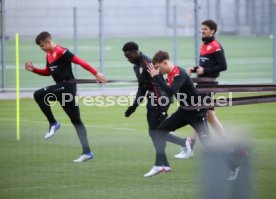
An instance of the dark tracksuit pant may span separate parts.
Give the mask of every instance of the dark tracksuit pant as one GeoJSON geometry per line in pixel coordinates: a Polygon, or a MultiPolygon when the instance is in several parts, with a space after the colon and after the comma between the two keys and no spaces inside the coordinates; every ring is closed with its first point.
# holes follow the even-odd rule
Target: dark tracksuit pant
{"type": "MultiPolygon", "coordinates": [[[[162,111],[156,107],[153,107],[150,102],[147,105],[147,119],[149,130],[149,134],[151,138],[155,148],[155,150],[158,150],[159,146],[158,135],[155,129],[158,126],[164,121],[167,116],[167,113],[166,115],[162,115],[162,111]]],[[[168,132],[165,139],[167,140],[164,140],[181,146],[185,146],[186,140],[186,138],[180,138],[176,136],[171,134],[168,132]]],[[[159,165],[157,161],[158,159],[157,155],[156,153],[156,158],[155,165],[159,165]]],[[[166,107],[166,112],[168,108],[169,107],[166,107]]]]}
{"type": "Polygon", "coordinates": [[[199,138],[205,148],[207,145],[207,143],[210,138],[210,136],[205,114],[200,113],[196,111],[186,111],[180,108],[168,118],[166,119],[156,128],[155,133],[157,134],[156,155],[156,164],[159,166],[169,166],[169,165],[165,152],[167,136],[168,136],[169,132],[174,131],[189,124],[190,125],[195,129],[197,133],[199,138]]]}
{"type": "Polygon", "coordinates": [[[90,151],[89,145],[87,137],[87,132],[85,127],[81,120],[79,107],[75,100],[76,93],[77,89],[76,88],[76,84],[71,83],[67,82],[64,82],[60,83],[55,84],[57,85],[52,85],[38,90],[34,92],[34,98],[37,103],[44,114],[47,118],[48,120],[50,125],[52,125],[56,123],[57,122],[54,117],[49,104],[47,101],[47,98],[51,100],[52,101],[57,101],[61,104],[63,109],[66,113],[70,119],[76,130],[77,134],[82,146],[83,152],[85,154],[89,153],[90,151]],[[64,101],[62,102],[65,98],[66,102],[64,101]]]}

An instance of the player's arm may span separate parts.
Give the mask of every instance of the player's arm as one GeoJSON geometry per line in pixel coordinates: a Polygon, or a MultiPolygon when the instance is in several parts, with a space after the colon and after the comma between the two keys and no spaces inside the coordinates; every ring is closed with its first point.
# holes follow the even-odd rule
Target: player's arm
{"type": "Polygon", "coordinates": [[[174,78],[173,82],[171,86],[167,85],[166,82],[162,81],[163,80],[159,77],[161,76],[156,75],[154,76],[153,77],[153,81],[157,84],[166,92],[168,96],[172,96],[177,93],[183,84],[184,82],[184,78],[180,78],[182,77],[179,75],[175,77],[174,78]]]}
{"type": "Polygon", "coordinates": [[[182,77],[181,74],[175,76],[173,82],[171,86],[167,85],[168,84],[164,81],[162,79],[159,74],[159,70],[154,68],[155,67],[151,64],[149,64],[148,67],[148,72],[150,73],[155,84],[159,85],[169,96],[172,96],[178,92],[183,84],[185,80],[185,77],[182,77]]]}
{"type": "Polygon", "coordinates": [[[143,100],[146,93],[146,91],[143,87],[139,85],[138,90],[136,94],[136,96],[134,100],[133,106],[136,108],[138,107],[140,103],[142,103],[143,100]]]}
{"type": "Polygon", "coordinates": [[[71,60],[71,62],[77,64],[81,66],[85,69],[91,73],[95,76],[98,83],[106,83],[107,81],[106,77],[102,74],[100,73],[94,68],[89,64],[77,56],[75,55],[74,54],[71,60]]]}
{"type": "Polygon", "coordinates": [[[139,84],[137,94],[136,92],[136,96],[134,100],[133,105],[128,107],[128,108],[125,112],[125,117],[129,117],[132,113],[134,113],[136,109],[143,100],[146,93],[146,89],[145,89],[140,85],[142,84],[139,84]]]}
{"type": "Polygon", "coordinates": [[[107,81],[106,77],[102,74],[100,73],[94,68],[89,64],[77,56],[72,53],[67,49],[61,47],[61,50],[59,52],[63,54],[62,58],[65,60],[66,60],[79,65],[90,72],[95,76],[98,83],[106,83],[107,81]]]}
{"type": "Polygon", "coordinates": [[[218,73],[222,71],[227,70],[227,64],[225,56],[223,50],[217,50],[215,53],[216,60],[216,64],[211,67],[207,68],[204,68],[204,70],[203,74],[206,75],[211,75],[215,73],[218,73]]]}
{"type": "Polygon", "coordinates": [[[31,61],[27,61],[25,64],[25,69],[28,71],[44,76],[50,76],[51,73],[49,68],[46,64],[46,67],[43,69],[42,69],[35,67],[31,61]]]}

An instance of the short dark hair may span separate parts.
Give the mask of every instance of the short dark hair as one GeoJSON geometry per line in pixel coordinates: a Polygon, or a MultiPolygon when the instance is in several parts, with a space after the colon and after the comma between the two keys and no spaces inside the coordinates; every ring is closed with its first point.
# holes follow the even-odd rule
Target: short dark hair
{"type": "Polygon", "coordinates": [[[49,32],[45,31],[44,31],[39,34],[37,36],[35,40],[36,44],[39,45],[41,41],[44,41],[48,39],[52,39],[51,34],[49,32]]]}
{"type": "Polygon", "coordinates": [[[130,51],[135,51],[139,50],[138,44],[137,44],[134,42],[130,41],[130,42],[125,43],[122,49],[124,53],[125,52],[130,51]]]}
{"type": "Polygon", "coordinates": [[[215,34],[217,30],[217,26],[216,22],[210,19],[204,21],[203,20],[202,25],[206,25],[208,27],[212,30],[215,30],[214,34],[215,34]]]}
{"type": "Polygon", "coordinates": [[[154,56],[152,62],[154,63],[152,64],[160,63],[165,60],[167,59],[171,59],[169,58],[169,54],[165,51],[158,50],[160,51],[156,52],[154,56]]]}

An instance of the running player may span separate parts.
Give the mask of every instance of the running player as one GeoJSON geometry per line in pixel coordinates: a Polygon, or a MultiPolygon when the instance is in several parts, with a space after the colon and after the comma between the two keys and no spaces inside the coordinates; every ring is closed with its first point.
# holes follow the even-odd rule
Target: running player
{"type": "Polygon", "coordinates": [[[42,50],[46,52],[46,67],[42,69],[35,67],[31,61],[26,61],[25,66],[26,70],[44,76],[52,76],[56,84],[45,87],[34,92],[34,98],[41,110],[47,118],[49,123],[49,131],[45,134],[44,138],[48,139],[55,135],[57,131],[61,126],[61,125],[55,118],[52,113],[49,102],[46,98],[51,95],[56,100],[60,102],[64,110],[69,117],[76,130],[79,139],[82,146],[82,153],[79,158],[74,160],[74,162],[79,163],[93,158],[94,154],[90,149],[87,137],[87,132],[85,127],[81,119],[80,115],[79,106],[76,104],[75,99],[77,89],[75,84],[71,82],[74,78],[72,71],[71,63],[74,63],[80,65],[91,73],[95,76],[98,83],[106,83],[107,80],[105,76],[77,56],[73,54],[67,49],[53,42],[51,35],[47,32],[41,32],[36,38],[36,43],[42,50]]]}
{"type": "MultiPolygon", "coordinates": [[[[205,150],[208,150],[210,145],[210,136],[206,119],[206,109],[198,109],[190,110],[184,109],[188,106],[198,106],[199,101],[199,97],[200,97],[189,76],[184,69],[174,65],[169,59],[168,53],[164,51],[158,51],[154,56],[153,60],[153,64],[148,64],[148,72],[150,73],[155,84],[159,86],[170,96],[175,95],[179,102],[180,106],[176,112],[166,119],[156,128],[157,138],[156,156],[157,158],[156,163],[150,171],[143,176],[148,177],[153,176],[162,172],[166,172],[165,168],[170,168],[170,166],[165,153],[166,143],[166,137],[170,131],[174,131],[189,124],[195,129],[200,140],[203,145],[205,150]],[[161,71],[162,74],[167,74],[168,80],[168,85],[162,81],[159,75],[161,71]]],[[[236,180],[239,172],[239,167],[234,162],[231,158],[238,152],[237,150],[231,151],[232,149],[225,153],[225,160],[228,165],[231,172],[230,173],[228,180],[236,180]]]]}

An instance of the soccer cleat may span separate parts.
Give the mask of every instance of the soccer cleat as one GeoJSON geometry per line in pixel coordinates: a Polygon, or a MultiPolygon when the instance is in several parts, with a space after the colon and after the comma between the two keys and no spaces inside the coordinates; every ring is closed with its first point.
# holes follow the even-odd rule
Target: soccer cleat
{"type": "Polygon", "coordinates": [[[181,152],[180,152],[174,156],[175,158],[180,159],[185,159],[186,157],[186,151],[187,151],[185,147],[181,147],[181,152]]]}
{"type": "Polygon", "coordinates": [[[191,152],[186,152],[186,156],[185,159],[189,159],[189,158],[193,157],[193,151],[189,151],[191,152]]]}
{"type": "Polygon", "coordinates": [[[171,170],[171,167],[167,166],[162,167],[164,168],[164,172],[171,172],[172,168],[171,170]]]}
{"type": "Polygon", "coordinates": [[[46,139],[48,139],[55,135],[55,134],[60,127],[61,127],[61,124],[58,122],[56,122],[55,125],[50,126],[49,130],[50,131],[46,133],[44,137],[46,139]]]}
{"type": "Polygon", "coordinates": [[[186,149],[186,155],[185,159],[188,159],[192,157],[193,156],[193,152],[191,146],[192,141],[191,138],[187,137],[186,141],[185,145],[186,143],[186,147],[187,151],[186,149]]]}
{"type": "Polygon", "coordinates": [[[231,169],[230,174],[228,178],[227,181],[235,181],[238,177],[240,169],[240,167],[236,167],[234,171],[233,172],[231,169]]]}
{"type": "Polygon", "coordinates": [[[88,160],[93,158],[94,156],[93,152],[91,152],[87,154],[83,154],[77,159],[73,160],[73,162],[78,163],[80,163],[88,160]]]}
{"type": "Polygon", "coordinates": [[[175,155],[174,157],[178,159],[188,159],[192,157],[193,156],[193,152],[191,148],[191,139],[188,137],[186,140],[185,147],[181,147],[181,152],[175,155]]]}
{"type": "Polygon", "coordinates": [[[187,152],[186,148],[182,147],[184,148],[181,148],[181,152],[180,152],[174,156],[175,158],[180,159],[188,159],[192,157],[193,157],[193,151],[187,152]]]}
{"type": "Polygon", "coordinates": [[[171,171],[171,167],[167,166],[153,166],[153,167],[149,172],[144,175],[144,177],[151,177],[160,173],[166,172],[170,172],[171,171]]]}

